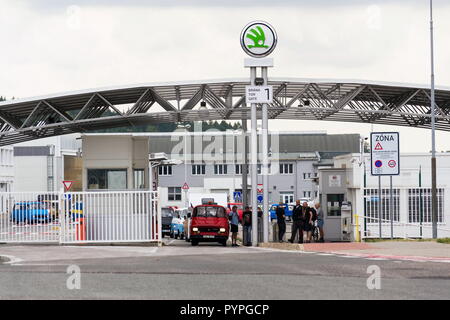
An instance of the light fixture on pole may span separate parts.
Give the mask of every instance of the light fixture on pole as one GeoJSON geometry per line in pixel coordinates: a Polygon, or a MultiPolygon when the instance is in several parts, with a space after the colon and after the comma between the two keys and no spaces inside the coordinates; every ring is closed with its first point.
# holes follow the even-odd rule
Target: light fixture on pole
{"type": "Polygon", "coordinates": [[[430,0],[430,31],[431,65],[431,100],[430,104],[431,112],[431,118],[432,152],[431,162],[432,198],[432,235],[433,239],[437,239],[437,223],[438,217],[437,204],[437,185],[436,152],[435,122],[435,86],[434,63],[434,36],[433,13],[433,2],[434,1],[430,0]]]}

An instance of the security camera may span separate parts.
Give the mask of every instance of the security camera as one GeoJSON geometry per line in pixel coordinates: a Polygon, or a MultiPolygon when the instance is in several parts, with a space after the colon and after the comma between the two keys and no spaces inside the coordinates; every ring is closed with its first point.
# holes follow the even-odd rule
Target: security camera
{"type": "Polygon", "coordinates": [[[262,78],[256,78],[255,81],[255,85],[260,86],[264,84],[264,79],[262,78]]]}

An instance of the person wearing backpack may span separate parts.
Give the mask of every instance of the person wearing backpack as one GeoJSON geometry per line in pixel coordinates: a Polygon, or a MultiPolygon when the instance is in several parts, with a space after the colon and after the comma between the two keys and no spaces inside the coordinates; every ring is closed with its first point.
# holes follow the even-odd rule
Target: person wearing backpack
{"type": "Polygon", "coordinates": [[[251,246],[252,226],[252,212],[248,206],[244,209],[243,216],[243,241],[245,246],[251,246]]]}
{"type": "Polygon", "coordinates": [[[230,230],[232,234],[232,246],[235,247],[239,246],[237,243],[238,226],[239,222],[239,216],[237,210],[237,206],[233,206],[232,209],[232,210],[229,214],[230,226],[230,230]]]}

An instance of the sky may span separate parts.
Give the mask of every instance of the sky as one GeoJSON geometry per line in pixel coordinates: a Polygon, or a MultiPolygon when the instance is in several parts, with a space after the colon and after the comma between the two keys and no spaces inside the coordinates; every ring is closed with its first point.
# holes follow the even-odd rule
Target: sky
{"type": "MultiPolygon", "coordinates": [[[[124,1],[114,0],[0,0],[0,96],[20,98],[89,88],[150,82],[248,77],[248,70],[243,68],[244,53],[240,47],[239,36],[243,27],[252,20],[266,20],[277,29],[279,43],[273,54],[275,67],[269,71],[269,76],[278,77],[353,79],[426,84],[430,82],[429,9],[427,0],[280,0],[276,1],[228,0],[217,1],[211,0],[159,0],[155,1],[133,0],[124,1]]],[[[401,151],[406,152],[428,152],[431,148],[431,135],[428,130],[374,125],[317,121],[270,121],[270,129],[286,131],[326,131],[330,133],[357,133],[368,136],[371,130],[380,131],[400,130],[401,138],[401,151]]],[[[450,2],[446,0],[434,0],[436,85],[450,86],[450,43],[447,38],[450,33],[450,2]]],[[[437,132],[437,151],[450,151],[450,133],[437,132]]]]}

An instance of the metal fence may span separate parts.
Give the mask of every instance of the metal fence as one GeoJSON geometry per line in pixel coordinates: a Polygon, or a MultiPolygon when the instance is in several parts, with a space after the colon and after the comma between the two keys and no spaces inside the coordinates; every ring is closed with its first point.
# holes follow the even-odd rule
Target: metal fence
{"type": "MultiPolygon", "coordinates": [[[[358,226],[357,230],[359,230],[361,238],[389,238],[392,236],[393,238],[414,239],[423,239],[432,238],[432,227],[431,223],[413,223],[394,221],[391,228],[391,220],[381,219],[381,236],[379,225],[378,218],[358,215],[357,222],[358,226]]],[[[450,229],[443,224],[439,223],[438,226],[438,237],[450,237],[450,229]]],[[[354,220],[354,227],[356,223],[354,220]]]]}
{"type": "Polygon", "coordinates": [[[144,242],[159,241],[161,232],[160,214],[157,205],[157,193],[149,191],[123,191],[109,192],[83,192],[63,193],[59,192],[31,193],[0,193],[0,242],[13,243],[95,243],[144,242]]]}
{"type": "MultiPolygon", "coordinates": [[[[361,234],[362,238],[380,238],[379,211],[379,206],[381,206],[381,237],[386,238],[391,237],[391,232],[394,238],[432,238],[431,210],[431,188],[402,188],[394,188],[392,195],[393,202],[391,208],[389,189],[381,189],[381,197],[378,196],[378,189],[372,189],[368,188],[364,190],[364,205],[365,217],[360,214],[361,234]],[[394,209],[391,216],[390,208],[394,209]],[[391,217],[392,219],[392,233],[391,230],[391,217]]],[[[441,188],[438,191],[438,233],[439,237],[450,237],[450,232],[444,218],[444,201],[445,190],[441,188]]]]}

